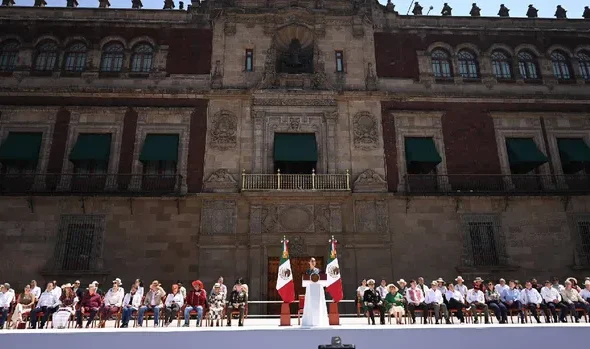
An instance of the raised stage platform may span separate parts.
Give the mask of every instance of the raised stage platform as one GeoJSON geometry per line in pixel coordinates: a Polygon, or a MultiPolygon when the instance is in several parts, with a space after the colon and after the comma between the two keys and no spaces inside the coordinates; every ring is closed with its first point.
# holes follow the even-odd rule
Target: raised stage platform
{"type": "Polygon", "coordinates": [[[303,329],[295,325],[291,327],[278,327],[278,319],[248,319],[245,327],[200,327],[181,328],[177,327],[157,328],[150,327],[121,329],[109,327],[104,329],[24,330],[0,330],[0,347],[5,348],[16,348],[24,346],[38,348],[62,348],[66,346],[79,346],[85,349],[103,349],[107,346],[142,348],[194,348],[201,347],[228,348],[239,346],[243,348],[270,349],[315,349],[321,344],[330,344],[332,336],[339,336],[344,344],[355,344],[357,349],[370,349],[387,346],[396,347],[412,347],[416,345],[433,346],[438,349],[455,348],[459,345],[476,345],[478,349],[497,349],[499,344],[509,348],[550,347],[560,346],[567,342],[568,347],[586,347],[590,331],[590,324],[560,324],[458,325],[387,325],[367,326],[363,319],[342,319],[342,325],[325,328],[303,329]]]}

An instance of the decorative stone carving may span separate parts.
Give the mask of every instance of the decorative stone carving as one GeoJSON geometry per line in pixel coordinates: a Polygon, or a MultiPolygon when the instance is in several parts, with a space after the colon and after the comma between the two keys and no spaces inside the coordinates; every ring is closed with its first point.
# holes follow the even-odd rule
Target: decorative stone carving
{"type": "Polygon", "coordinates": [[[355,224],[357,233],[387,234],[389,229],[389,220],[387,212],[387,202],[384,200],[360,200],[355,202],[355,217],[356,221],[355,224]]]}
{"type": "Polygon", "coordinates": [[[314,99],[300,99],[278,98],[254,98],[253,105],[258,106],[335,106],[337,105],[336,101],[332,98],[314,99]]]}
{"type": "Polygon", "coordinates": [[[232,113],[225,110],[221,110],[214,115],[212,119],[212,125],[210,133],[210,146],[215,149],[220,150],[227,150],[235,148],[237,141],[237,117],[232,113]]]}
{"type": "Polygon", "coordinates": [[[238,188],[237,182],[229,172],[227,169],[219,169],[211,174],[211,176],[206,180],[204,184],[204,188],[206,192],[237,192],[238,188]]]}
{"type": "Polygon", "coordinates": [[[294,257],[300,257],[307,256],[306,250],[306,246],[305,241],[303,237],[294,237],[289,239],[289,254],[294,257]]]}
{"type": "Polygon", "coordinates": [[[235,234],[237,219],[237,207],[235,201],[204,201],[201,216],[201,232],[206,235],[235,234]]]}
{"type": "Polygon", "coordinates": [[[225,35],[230,36],[232,36],[236,34],[236,26],[235,22],[226,21],[224,27],[224,31],[225,35]]]}
{"type": "Polygon", "coordinates": [[[377,77],[373,67],[373,63],[368,63],[367,73],[366,80],[366,89],[371,91],[377,89],[377,77]]]}
{"type": "Polygon", "coordinates": [[[279,232],[314,232],[314,205],[281,205],[277,207],[277,218],[279,232]]]}
{"type": "Polygon", "coordinates": [[[387,182],[383,179],[381,175],[370,169],[367,169],[358,176],[353,185],[353,190],[356,192],[387,192],[387,182]]]}
{"type": "Polygon", "coordinates": [[[315,218],[314,225],[316,233],[337,233],[342,231],[342,227],[341,206],[337,204],[329,205],[327,204],[315,205],[315,218]]]}
{"type": "Polygon", "coordinates": [[[360,112],[355,115],[353,122],[353,132],[354,144],[356,148],[364,150],[371,150],[377,148],[378,144],[378,127],[376,119],[368,112],[360,112]]]}
{"type": "Polygon", "coordinates": [[[290,130],[293,131],[298,131],[300,127],[300,118],[291,117],[289,121],[290,121],[290,130]]]}

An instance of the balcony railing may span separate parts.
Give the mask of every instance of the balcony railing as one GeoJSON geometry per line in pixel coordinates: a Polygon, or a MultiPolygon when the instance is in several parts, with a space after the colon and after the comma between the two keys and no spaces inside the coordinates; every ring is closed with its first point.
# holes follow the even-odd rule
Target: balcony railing
{"type": "Polygon", "coordinates": [[[129,174],[0,174],[0,195],[93,195],[148,196],[175,196],[181,194],[182,180],[181,175],[151,175],[129,174]]]}
{"type": "Polygon", "coordinates": [[[281,174],[280,170],[275,174],[247,174],[244,169],[242,173],[242,191],[278,191],[282,190],[299,191],[350,191],[350,174],[348,170],[343,174],[316,174],[314,169],[311,174],[281,174]]]}
{"type": "Polygon", "coordinates": [[[405,175],[405,192],[414,195],[553,195],[567,194],[572,195],[590,194],[590,176],[582,175],[472,175],[405,175]]]}

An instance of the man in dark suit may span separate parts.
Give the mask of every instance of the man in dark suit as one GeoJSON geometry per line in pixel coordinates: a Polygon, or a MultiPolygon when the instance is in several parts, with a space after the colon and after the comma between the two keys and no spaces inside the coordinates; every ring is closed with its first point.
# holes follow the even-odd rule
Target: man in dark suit
{"type": "Polygon", "coordinates": [[[368,288],[365,292],[363,297],[363,301],[366,308],[369,314],[372,324],[375,325],[374,310],[377,309],[380,313],[380,321],[381,325],[385,325],[385,307],[382,299],[379,294],[375,289],[375,281],[371,278],[367,283],[368,288]]]}

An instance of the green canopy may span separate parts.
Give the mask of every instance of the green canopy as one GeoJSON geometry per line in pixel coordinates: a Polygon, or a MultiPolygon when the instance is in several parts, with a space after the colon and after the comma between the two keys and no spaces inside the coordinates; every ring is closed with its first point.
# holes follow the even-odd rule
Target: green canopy
{"type": "Polygon", "coordinates": [[[318,157],[317,152],[317,145],[315,137],[315,134],[301,133],[303,134],[291,133],[276,133],[274,140],[274,160],[277,161],[304,162],[316,162],[318,157]]]}
{"type": "Polygon", "coordinates": [[[437,150],[433,138],[417,137],[409,137],[405,139],[406,161],[408,165],[416,163],[417,164],[429,164],[436,165],[440,163],[442,159],[437,150]]]}
{"type": "Polygon", "coordinates": [[[149,161],[178,161],[178,154],[179,136],[176,134],[147,134],[139,159],[141,162],[149,161]]]}
{"type": "Polygon", "coordinates": [[[76,142],[70,154],[69,159],[72,161],[108,161],[109,159],[111,147],[111,133],[106,134],[79,134],[76,142]]]}
{"type": "Polygon", "coordinates": [[[532,170],[533,169],[547,162],[548,158],[540,151],[532,138],[507,138],[506,142],[509,160],[510,165],[516,167],[526,167],[532,170]]]}
{"type": "Polygon", "coordinates": [[[42,139],[42,133],[32,133],[10,132],[0,147],[0,160],[21,160],[38,162],[42,139]]]}
{"type": "Polygon", "coordinates": [[[573,163],[590,163],[590,148],[586,144],[584,140],[580,138],[557,138],[557,143],[560,154],[561,161],[563,165],[567,165],[573,163]]]}

